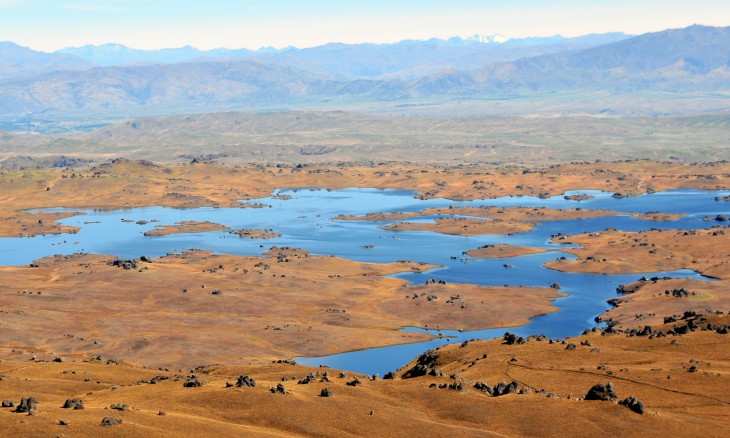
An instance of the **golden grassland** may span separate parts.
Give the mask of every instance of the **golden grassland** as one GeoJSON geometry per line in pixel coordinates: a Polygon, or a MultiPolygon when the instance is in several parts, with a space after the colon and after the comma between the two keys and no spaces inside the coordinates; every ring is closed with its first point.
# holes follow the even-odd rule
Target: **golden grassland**
{"type": "Polygon", "coordinates": [[[466,284],[434,284],[407,286],[407,281],[384,276],[405,271],[422,272],[433,267],[416,261],[385,264],[360,263],[327,256],[313,256],[302,250],[275,248],[262,257],[245,257],[194,251],[153,259],[124,262],[105,255],[56,256],[39,260],[36,267],[0,267],[1,326],[6,341],[0,345],[0,357],[6,357],[19,349],[50,360],[57,356],[82,358],[100,353],[137,364],[161,367],[187,368],[210,363],[237,364],[299,356],[314,356],[428,339],[429,335],[399,332],[400,327],[409,326],[471,330],[485,327],[506,327],[525,324],[531,317],[555,311],[550,301],[562,295],[551,288],[485,287],[466,284]]]}
{"type": "Polygon", "coordinates": [[[191,221],[182,221],[173,225],[162,225],[155,227],[155,228],[144,233],[145,236],[162,236],[187,233],[200,233],[216,231],[228,230],[229,228],[220,224],[206,221],[205,222],[191,221]]]}
{"type": "Polygon", "coordinates": [[[704,311],[708,309],[730,311],[730,230],[722,227],[703,230],[651,230],[639,232],[625,232],[613,230],[559,238],[559,242],[580,244],[581,248],[564,248],[563,251],[575,254],[578,260],[559,259],[546,264],[547,268],[570,272],[622,273],[667,271],[683,269],[691,269],[713,279],[704,280],[688,279],[659,279],[641,282],[626,286],[627,294],[615,300],[616,307],[602,316],[604,320],[611,319],[621,326],[632,327],[641,324],[653,325],[662,321],[663,317],[687,311],[704,311]],[[685,289],[687,294],[672,291],[685,289]]]}
{"type": "MultiPolygon", "coordinates": [[[[405,271],[424,272],[434,267],[415,260],[388,264],[361,263],[290,248],[273,248],[259,257],[244,257],[193,250],[154,259],[119,260],[103,253],[47,257],[30,266],[0,267],[0,400],[33,396],[40,402],[37,414],[29,416],[0,408],[0,435],[17,436],[314,436],[588,436],[725,436],[730,418],[730,346],[725,335],[710,330],[666,337],[592,333],[558,343],[532,338],[522,345],[507,345],[500,340],[471,342],[439,348],[432,365],[440,375],[403,378],[415,360],[390,380],[373,380],[359,375],[360,386],[348,386],[354,376],[339,378],[339,371],[270,361],[425,340],[427,334],[398,331],[403,326],[461,329],[513,326],[557,309],[550,303],[561,295],[556,289],[440,284],[409,285],[388,275],[405,271]],[[645,404],[643,416],[613,402],[579,400],[593,384],[612,382],[621,398],[634,395],[645,404]],[[489,397],[472,385],[514,381],[532,393],[489,397]],[[251,375],[259,384],[253,388],[225,387],[240,375],[251,375]],[[84,410],[61,409],[66,398],[83,398],[84,410]],[[192,373],[207,384],[199,387],[182,387],[192,373]],[[101,427],[102,417],[122,418],[121,425],[101,427]],[[296,381],[314,372],[313,383],[299,385],[296,381]],[[157,376],[170,377],[156,384],[138,383],[157,376]],[[109,409],[115,403],[130,405],[126,411],[109,409]],[[268,391],[281,382],[287,394],[268,391]],[[324,387],[332,390],[332,397],[319,396],[324,387]]],[[[29,209],[55,207],[112,209],[160,205],[174,207],[261,207],[238,202],[269,196],[275,188],[302,187],[340,188],[359,187],[409,189],[421,198],[477,199],[513,195],[554,196],[576,188],[604,190],[625,196],[677,188],[720,190],[730,187],[730,163],[692,165],[644,161],[570,164],[546,167],[427,167],[398,163],[368,166],[228,166],[201,163],[169,166],[137,161],[119,160],[89,169],[0,171],[0,237],[75,232],[54,222],[73,213],[27,213],[29,209]]],[[[629,285],[602,319],[624,330],[651,325],[654,330],[672,330],[665,317],[696,311],[710,324],[730,325],[729,238],[721,227],[708,230],[623,232],[614,230],[559,238],[581,247],[562,249],[579,257],[548,262],[547,267],[564,271],[616,273],[693,269],[715,280],[650,279],[629,285]]],[[[613,212],[516,208],[468,209],[428,210],[417,214],[468,215],[471,219],[442,218],[422,230],[456,234],[525,232],[543,221],[617,214],[613,212]]],[[[472,257],[503,257],[541,250],[498,245],[469,251],[472,257]]],[[[210,223],[182,223],[159,233],[209,231],[219,225],[210,223]]],[[[362,217],[339,217],[354,220],[407,220],[412,214],[375,214],[362,217]]],[[[263,223],[260,230],[240,230],[257,238],[270,232],[263,223]]],[[[677,216],[657,214],[643,216],[651,220],[674,220],[677,216]]]]}
{"type": "Polygon", "coordinates": [[[574,210],[559,210],[547,208],[534,208],[512,207],[508,208],[492,207],[459,207],[448,209],[427,209],[412,215],[449,215],[468,216],[455,218],[447,217],[436,218],[433,223],[413,222],[400,222],[384,226],[383,229],[403,231],[432,231],[446,234],[463,235],[498,234],[514,234],[528,232],[541,222],[558,220],[585,219],[616,215],[620,213],[603,210],[583,210],[579,208],[574,210]]]}
{"type": "MultiPolygon", "coordinates": [[[[181,372],[149,369],[123,364],[106,364],[105,359],[82,362],[30,362],[20,354],[16,359],[0,361],[0,398],[18,403],[21,396],[36,398],[39,403],[36,415],[13,413],[11,408],[0,409],[3,434],[9,436],[196,436],[383,436],[589,436],[725,436],[730,418],[730,346],[725,335],[700,331],[677,337],[630,337],[593,333],[559,342],[531,339],[521,345],[505,345],[502,340],[478,341],[443,347],[433,352],[432,366],[441,376],[402,377],[415,361],[402,369],[393,380],[374,380],[349,373],[342,376],[335,370],[280,363],[245,366],[217,365],[181,372]],[[644,403],[642,416],[615,402],[580,400],[594,384],[611,382],[620,400],[633,395],[644,403]],[[473,386],[478,381],[493,384],[516,381],[520,389],[529,387],[529,393],[491,397],[473,386]],[[256,387],[225,387],[243,374],[256,380],[256,387]],[[62,409],[66,399],[82,398],[83,410],[62,409]],[[107,427],[100,425],[103,417],[121,418],[122,424],[107,427]],[[199,387],[183,387],[192,375],[206,384],[199,387]],[[314,376],[310,384],[296,384],[309,374],[314,376]],[[155,384],[145,383],[157,376],[169,377],[155,384]],[[281,383],[287,394],[269,391],[281,383]],[[114,404],[129,406],[123,411],[109,408],[114,404]],[[332,393],[330,397],[319,396],[325,387],[332,393]],[[356,386],[346,385],[356,378],[362,383],[356,386]],[[578,346],[573,350],[566,349],[567,342],[578,346]],[[439,388],[450,384],[459,389],[439,388]]],[[[715,316],[712,322],[728,324],[728,316],[715,316]]]]}
{"type": "Polygon", "coordinates": [[[730,187],[730,163],[725,162],[693,165],[644,161],[559,165],[541,168],[505,167],[427,167],[395,163],[367,166],[356,165],[285,167],[259,165],[244,167],[202,163],[172,166],[165,166],[139,161],[118,160],[87,170],[71,170],[37,169],[0,171],[0,236],[13,236],[62,232],[47,219],[44,226],[38,223],[39,217],[22,213],[27,209],[52,207],[113,209],[147,206],[165,206],[183,208],[207,206],[220,207],[251,207],[238,201],[269,196],[275,188],[304,187],[338,188],[365,187],[414,190],[420,198],[476,199],[515,195],[552,196],[579,189],[596,189],[628,195],[679,188],[692,188],[714,190],[730,187]]]}
{"type": "Polygon", "coordinates": [[[476,258],[506,258],[539,253],[548,251],[547,249],[513,245],[501,244],[497,244],[495,245],[486,245],[482,247],[467,251],[466,250],[466,255],[476,258]]]}

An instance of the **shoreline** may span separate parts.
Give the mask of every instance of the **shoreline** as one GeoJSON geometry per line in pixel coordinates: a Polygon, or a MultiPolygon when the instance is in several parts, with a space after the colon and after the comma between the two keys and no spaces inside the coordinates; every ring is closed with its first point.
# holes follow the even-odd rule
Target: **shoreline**
{"type": "MultiPolygon", "coordinates": [[[[238,201],[269,197],[278,187],[321,187],[325,189],[338,189],[350,187],[365,187],[413,190],[417,199],[445,198],[455,200],[489,199],[513,195],[524,195],[540,197],[559,196],[580,186],[585,190],[599,190],[631,196],[652,192],[683,188],[707,190],[727,190],[730,186],[730,162],[707,165],[691,165],[645,161],[558,165],[534,169],[467,166],[419,166],[400,163],[368,166],[345,165],[265,166],[234,167],[203,163],[166,166],[143,161],[118,159],[84,170],[37,169],[26,171],[3,171],[0,178],[0,236],[16,236],[39,219],[20,214],[24,210],[62,206],[66,208],[115,209],[156,206],[183,208],[206,207],[248,207],[238,201]],[[643,183],[647,174],[651,175],[651,184],[643,183]],[[20,222],[9,220],[20,215],[20,222]],[[681,178],[689,173],[695,178],[681,178]]],[[[38,234],[52,231],[53,227],[47,225],[32,231],[38,234]]]]}

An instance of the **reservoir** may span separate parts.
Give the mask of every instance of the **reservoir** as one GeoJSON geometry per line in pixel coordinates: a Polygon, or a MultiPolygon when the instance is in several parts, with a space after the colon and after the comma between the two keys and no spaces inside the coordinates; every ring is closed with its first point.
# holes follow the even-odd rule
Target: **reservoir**
{"type": "MultiPolygon", "coordinates": [[[[207,208],[179,209],[154,207],[107,211],[73,210],[84,213],[58,221],[62,224],[81,228],[78,233],[17,238],[0,238],[0,265],[22,265],[53,254],[93,253],[108,254],[122,258],[157,257],[194,248],[230,254],[255,256],[275,245],[302,248],[315,254],[330,255],[363,262],[386,263],[405,259],[442,266],[426,273],[403,273],[396,276],[420,285],[430,277],[449,282],[496,286],[508,285],[545,287],[557,282],[568,296],[554,300],[560,311],[534,318],[525,326],[460,332],[457,327],[428,327],[435,338],[427,342],[370,349],[316,358],[296,358],[297,362],[308,365],[324,365],[368,374],[383,373],[399,368],[424,351],[445,344],[478,338],[483,339],[498,337],[508,331],[524,336],[540,333],[552,338],[573,336],[595,325],[594,318],[609,307],[606,300],[615,296],[617,285],[635,281],[642,276],[703,277],[691,270],[618,275],[566,273],[545,269],[542,264],[560,257],[574,258],[560,249],[565,246],[549,242],[552,235],[560,233],[569,235],[615,228],[624,231],[659,229],[709,228],[727,223],[708,219],[721,215],[730,216],[730,203],[716,199],[729,193],[688,190],[676,190],[626,198],[614,198],[610,192],[576,191],[565,194],[587,194],[593,198],[580,201],[564,199],[563,195],[549,198],[511,197],[470,201],[454,201],[446,199],[418,200],[410,191],[351,188],[342,190],[308,189],[277,190],[271,197],[244,201],[261,208],[207,208]],[[396,221],[338,220],[339,215],[361,216],[369,213],[416,212],[428,208],[446,208],[451,207],[544,207],[556,209],[605,209],[623,213],[616,216],[543,222],[530,231],[522,234],[461,236],[422,231],[391,231],[380,228],[396,221]],[[182,221],[211,221],[233,229],[270,229],[281,236],[266,240],[243,239],[226,231],[150,236],[143,234],[160,225],[171,225],[182,221]],[[550,252],[509,258],[485,259],[470,258],[463,253],[487,244],[505,244],[546,248],[550,252]],[[632,217],[630,213],[678,213],[687,215],[675,221],[655,222],[632,217]]],[[[433,221],[436,216],[421,216],[407,221],[433,221]]],[[[414,332],[423,328],[403,328],[414,332]]],[[[50,211],[67,211],[60,207],[50,211]]]]}

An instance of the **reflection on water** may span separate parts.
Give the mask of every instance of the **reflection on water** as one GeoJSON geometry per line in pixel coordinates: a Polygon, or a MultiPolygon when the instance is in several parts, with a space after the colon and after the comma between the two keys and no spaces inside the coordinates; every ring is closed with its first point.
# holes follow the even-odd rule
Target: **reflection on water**
{"type": "MultiPolygon", "coordinates": [[[[316,254],[333,255],[357,261],[386,263],[401,260],[411,260],[444,266],[426,274],[404,273],[397,276],[421,284],[428,275],[454,283],[470,283],[484,285],[516,285],[545,287],[557,281],[568,296],[554,301],[561,311],[533,319],[528,325],[508,329],[522,336],[541,333],[551,337],[563,337],[577,334],[594,325],[593,318],[608,308],[605,300],[615,295],[617,285],[638,279],[643,274],[615,275],[563,273],[545,269],[542,264],[561,256],[573,257],[560,251],[561,245],[549,243],[550,235],[600,231],[610,227],[626,231],[636,231],[648,229],[707,228],[718,224],[703,217],[730,214],[730,203],[714,200],[729,193],[681,190],[617,199],[604,192],[580,191],[570,193],[590,193],[594,198],[582,201],[569,201],[560,196],[544,199],[529,197],[508,197],[478,201],[416,200],[409,191],[368,189],[326,190],[291,189],[277,191],[274,197],[246,201],[267,204],[266,208],[212,208],[178,209],[155,207],[110,211],[92,211],[59,221],[65,225],[81,227],[77,234],[0,239],[0,265],[21,265],[49,255],[81,252],[102,253],[130,259],[144,255],[155,257],[195,248],[240,255],[257,255],[274,245],[304,248],[316,254]],[[688,216],[673,222],[649,222],[626,215],[600,218],[545,222],[529,232],[513,235],[450,236],[429,232],[386,231],[378,227],[393,222],[351,221],[332,220],[339,215],[361,215],[378,212],[417,211],[427,208],[448,206],[546,207],[560,209],[607,209],[626,213],[656,211],[667,213],[682,213],[688,216]],[[234,229],[269,228],[282,236],[264,241],[240,238],[225,231],[152,237],[142,235],[158,225],[170,225],[181,221],[212,221],[234,229]],[[485,245],[502,243],[547,248],[551,252],[504,259],[474,259],[464,256],[462,252],[485,245]]],[[[372,349],[318,358],[298,358],[298,362],[312,365],[322,364],[366,373],[383,373],[401,366],[425,350],[450,342],[501,336],[506,328],[466,332],[441,332],[445,337],[422,343],[372,349]]],[[[648,276],[699,277],[697,273],[686,270],[666,273],[644,273],[648,276]]],[[[417,220],[432,221],[435,216],[425,216],[417,220]]]]}

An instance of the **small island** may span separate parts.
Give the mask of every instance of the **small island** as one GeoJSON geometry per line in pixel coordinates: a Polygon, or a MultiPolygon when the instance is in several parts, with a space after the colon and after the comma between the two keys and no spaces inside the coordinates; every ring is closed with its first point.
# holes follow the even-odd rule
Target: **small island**
{"type": "Polygon", "coordinates": [[[173,225],[160,225],[149,231],[144,232],[144,236],[152,236],[156,237],[161,236],[166,236],[175,234],[196,233],[200,233],[229,230],[228,227],[212,222],[181,221],[173,225]]]}

